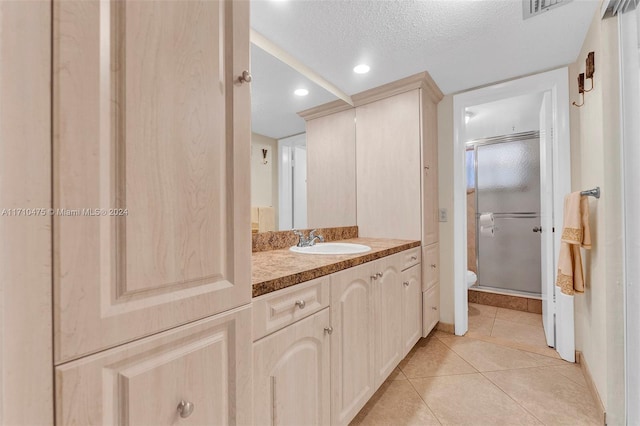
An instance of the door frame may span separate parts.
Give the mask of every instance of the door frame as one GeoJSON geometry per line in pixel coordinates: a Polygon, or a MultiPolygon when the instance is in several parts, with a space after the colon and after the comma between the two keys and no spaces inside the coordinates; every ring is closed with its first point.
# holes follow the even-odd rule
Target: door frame
{"type": "MultiPolygon", "coordinates": [[[[464,335],[468,329],[468,300],[466,278],[467,265],[466,186],[465,153],[465,109],[476,105],[500,100],[534,92],[551,92],[553,127],[553,206],[562,206],[565,195],[571,191],[571,175],[568,67],[562,68],[504,82],[459,94],[453,96],[453,124],[454,128],[453,141],[454,145],[453,154],[454,241],[454,319],[456,335],[464,335]]],[[[552,250],[554,260],[558,258],[560,243],[560,232],[555,232],[552,250]]],[[[561,230],[562,224],[562,214],[553,214],[553,226],[561,230]]]]}

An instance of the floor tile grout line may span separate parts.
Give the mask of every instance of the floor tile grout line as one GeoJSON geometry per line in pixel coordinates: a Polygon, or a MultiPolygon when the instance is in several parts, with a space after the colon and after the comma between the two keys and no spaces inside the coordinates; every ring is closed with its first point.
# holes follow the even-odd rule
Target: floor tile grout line
{"type": "MultiPolygon", "coordinates": [[[[543,348],[532,347],[531,349],[527,349],[520,347],[515,347],[510,344],[505,344],[497,342],[489,341],[485,340],[484,338],[504,339],[496,336],[483,336],[479,337],[469,336],[466,335],[462,336],[451,335],[451,337],[436,337],[440,340],[444,338],[462,337],[470,339],[479,341],[483,341],[487,343],[491,343],[499,346],[508,347],[514,349],[520,350],[525,352],[539,355],[554,359],[562,359],[557,357],[545,354],[538,352],[543,348]]],[[[529,346],[525,344],[513,341],[512,344],[516,345],[529,346]]],[[[545,348],[549,348],[546,345],[545,348]]]]}
{"type": "Polygon", "coordinates": [[[434,411],[425,400],[415,387],[415,386],[411,381],[410,379],[407,379],[409,383],[418,396],[423,402],[433,416],[440,425],[442,426],[443,423],[434,411]]]}
{"type": "Polygon", "coordinates": [[[501,387],[484,374],[480,372],[481,375],[510,399],[513,401],[526,412],[543,425],[547,424],[544,422],[535,415],[525,407],[518,401],[508,393],[501,387]]]}
{"type": "MultiPolygon", "coordinates": [[[[506,368],[495,370],[488,370],[482,371],[471,362],[464,357],[463,354],[459,353],[454,348],[448,347],[452,351],[466,362],[472,366],[476,371],[480,373],[487,372],[492,372],[503,371],[516,370],[534,368],[554,367],[565,366],[563,365],[541,365],[526,367],[506,368]]],[[[530,354],[525,351],[520,351],[526,354],[530,354]]],[[[510,348],[509,349],[517,350],[519,349],[510,348]]],[[[488,342],[484,342],[484,343],[492,344],[488,342]]],[[[569,378],[563,375],[563,377],[569,378]]]]}

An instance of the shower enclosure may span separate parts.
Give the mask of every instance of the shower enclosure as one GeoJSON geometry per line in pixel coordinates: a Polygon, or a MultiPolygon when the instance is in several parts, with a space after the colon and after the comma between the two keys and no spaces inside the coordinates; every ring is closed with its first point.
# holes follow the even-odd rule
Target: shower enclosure
{"type": "Polygon", "coordinates": [[[476,219],[476,258],[478,274],[478,288],[482,288],[531,296],[540,296],[541,290],[540,185],[540,157],[539,132],[529,132],[467,142],[467,185],[469,189],[475,189],[476,219]],[[483,231],[480,222],[481,214],[493,214],[493,226],[485,224],[483,231]]]}

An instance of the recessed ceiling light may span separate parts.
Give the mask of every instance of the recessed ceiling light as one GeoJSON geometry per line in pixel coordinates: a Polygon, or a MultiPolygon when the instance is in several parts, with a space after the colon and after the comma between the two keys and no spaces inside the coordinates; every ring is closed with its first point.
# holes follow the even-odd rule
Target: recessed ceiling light
{"type": "Polygon", "coordinates": [[[309,92],[307,89],[301,88],[294,91],[294,94],[298,96],[305,96],[309,94],[309,92]]]}
{"type": "Polygon", "coordinates": [[[360,64],[353,68],[354,73],[363,74],[370,72],[370,68],[368,65],[364,64],[360,64]]]}

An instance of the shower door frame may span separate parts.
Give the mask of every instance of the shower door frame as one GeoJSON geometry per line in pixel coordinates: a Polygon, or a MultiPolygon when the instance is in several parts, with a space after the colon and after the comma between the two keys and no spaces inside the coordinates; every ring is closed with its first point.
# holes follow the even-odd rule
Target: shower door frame
{"type": "MultiPolygon", "coordinates": [[[[530,131],[492,137],[476,139],[465,142],[465,152],[470,150],[474,151],[474,171],[475,193],[474,195],[476,208],[475,215],[476,237],[475,241],[476,249],[475,253],[476,257],[475,259],[477,279],[477,290],[488,290],[494,292],[504,292],[509,294],[532,298],[540,298],[542,293],[532,293],[516,290],[504,289],[481,285],[480,260],[479,262],[480,252],[480,229],[478,220],[480,213],[478,210],[479,202],[478,179],[478,147],[483,146],[536,139],[540,142],[540,130],[536,131],[530,131]]],[[[529,214],[526,212],[519,213],[523,215],[529,214]]],[[[540,211],[537,213],[540,218],[540,211]]]]}
{"type": "MultiPolygon", "coordinates": [[[[552,153],[552,173],[553,179],[552,190],[545,199],[557,211],[552,213],[552,226],[562,230],[562,216],[561,211],[565,194],[571,192],[571,173],[569,99],[569,78],[568,67],[563,67],[558,69],[512,80],[454,95],[453,100],[453,193],[454,200],[453,229],[453,241],[454,267],[453,274],[454,296],[454,327],[456,335],[464,335],[468,329],[468,300],[466,280],[467,263],[466,188],[465,156],[466,140],[465,111],[467,107],[532,93],[546,93],[550,94],[551,120],[553,131],[549,143],[552,153]]],[[[551,250],[552,258],[557,260],[560,244],[560,233],[556,232],[550,242],[545,245],[546,250],[551,250]]],[[[563,331],[568,332],[562,336],[569,348],[574,346],[574,335],[573,324],[563,324],[563,331]]],[[[567,310],[573,315],[573,299],[569,302],[562,300],[562,311],[567,310]]],[[[575,352],[568,349],[560,356],[572,362],[575,360],[575,352]]],[[[557,312],[555,300],[546,302],[553,307],[553,313],[557,312]]],[[[549,265],[549,269],[555,269],[554,265],[549,265]]],[[[555,271],[546,271],[551,273],[555,275],[555,271]]]]}

